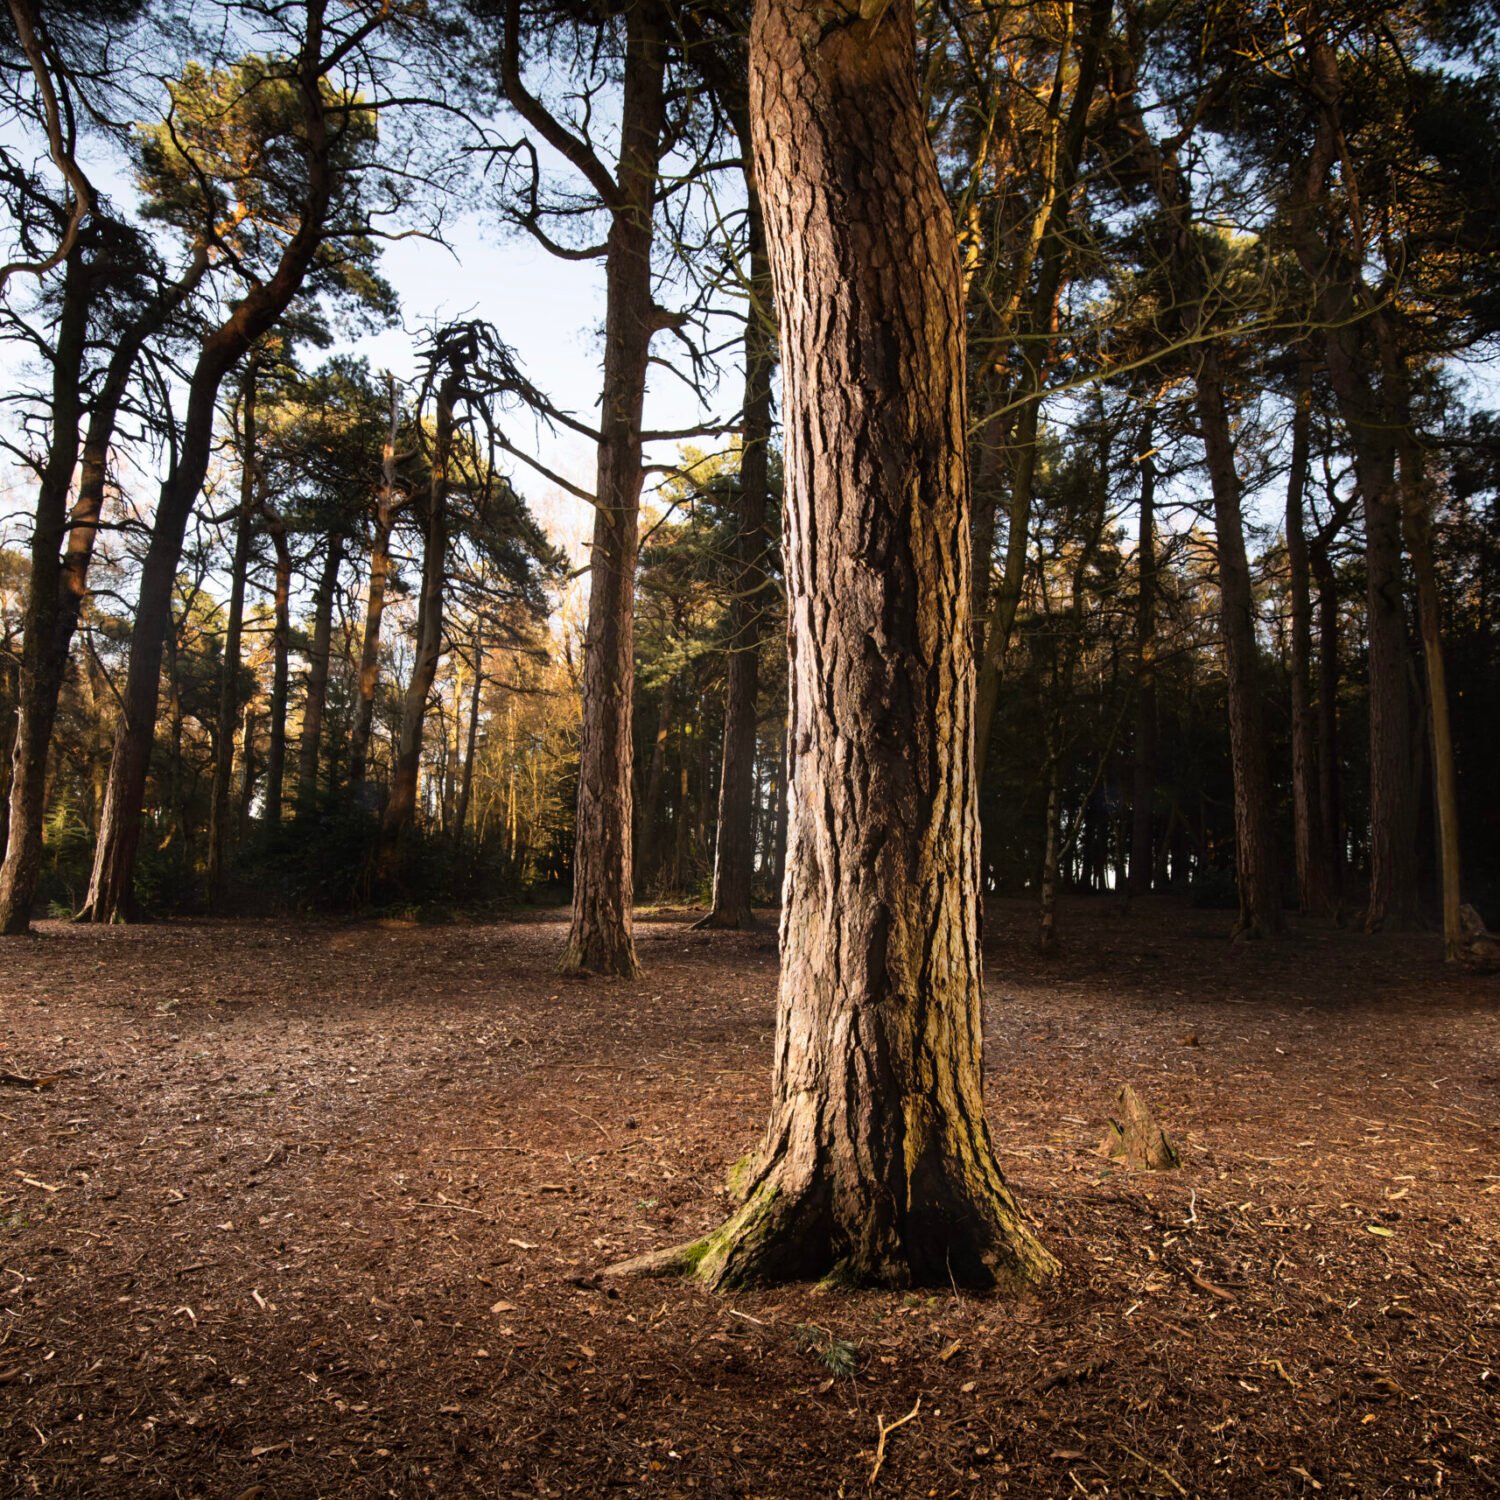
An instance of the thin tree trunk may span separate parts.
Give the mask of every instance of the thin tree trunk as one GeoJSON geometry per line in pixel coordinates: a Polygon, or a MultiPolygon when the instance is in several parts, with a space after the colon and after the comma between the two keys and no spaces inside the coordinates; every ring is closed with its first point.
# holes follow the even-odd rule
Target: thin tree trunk
{"type": "Polygon", "coordinates": [[[1235,858],[1239,903],[1236,937],[1253,938],[1281,930],[1284,924],[1279,885],[1270,776],[1267,758],[1252,584],[1245,544],[1240,485],[1235,463],[1218,345],[1209,343],[1200,353],[1197,377],[1197,407],[1205,447],[1214,502],[1222,631],[1226,664],[1232,765],[1234,774],[1235,858]]]}
{"type": "Polygon", "coordinates": [[[758,0],[750,43],[756,158],[781,320],[785,378],[792,822],[771,1116],[757,1157],[740,1175],[744,1207],[706,1240],[646,1264],[687,1269],[713,1285],[824,1277],[888,1284],[1023,1284],[1049,1276],[1056,1265],[1022,1218],[995,1161],[982,1096],[971,569],[961,291],[953,228],[917,97],[912,0],[897,0],[871,20],[847,0],[758,0]]]}
{"type": "Polygon", "coordinates": [[[335,534],[328,538],[324,564],[315,597],[313,633],[310,650],[309,671],[299,749],[297,797],[299,814],[307,814],[316,804],[323,721],[329,677],[333,612],[345,542],[341,535],[335,534]]]}
{"type": "Polygon", "coordinates": [[[657,727],[640,803],[634,869],[635,886],[642,890],[650,890],[661,870],[661,844],[662,792],[665,781],[666,748],[673,731],[678,683],[673,675],[661,687],[657,727]]]}
{"type": "Polygon", "coordinates": [[[759,657],[765,613],[765,528],[769,486],[768,454],[772,425],[772,376],[775,361],[774,338],[768,310],[760,301],[769,291],[769,271],[759,207],[752,190],[750,210],[750,257],[752,296],[744,336],[746,370],[734,594],[730,611],[731,635],[718,807],[712,899],[709,913],[696,926],[718,928],[747,928],[754,924],[751,905],[754,865],[754,783],[759,691],[759,657]]]}
{"type": "Polygon", "coordinates": [[[664,86],[666,41],[663,18],[652,0],[638,0],[627,9],[617,206],[611,217],[605,266],[606,304],[604,369],[583,676],[583,702],[571,927],[559,970],[634,976],[640,969],[633,938],[632,793],[633,609],[642,467],[641,426],[650,344],[660,320],[652,295],[651,257],[657,177],[665,115],[664,86]]]}
{"type": "Polygon", "coordinates": [[[1154,807],[1157,771],[1156,614],[1158,589],[1155,526],[1156,469],[1153,456],[1154,413],[1148,410],[1139,441],[1140,453],[1137,462],[1141,474],[1140,509],[1137,554],[1138,600],[1136,616],[1136,718],[1134,742],[1128,891],[1133,895],[1150,893],[1153,878],[1154,807]]]}
{"type": "Polygon", "coordinates": [[[1319,800],[1318,725],[1313,701],[1311,567],[1303,512],[1309,460],[1311,417],[1311,376],[1309,359],[1301,361],[1294,419],[1292,449],[1287,487],[1286,533],[1288,554],[1291,625],[1290,653],[1293,801],[1296,862],[1301,908],[1306,915],[1327,916],[1334,910],[1334,894],[1319,800]]]}
{"type": "Polygon", "coordinates": [[[418,783],[427,706],[442,651],[442,624],[449,535],[448,476],[455,427],[454,404],[463,381],[462,369],[452,369],[439,385],[416,633],[416,647],[412,675],[405,691],[390,792],[382,828],[388,840],[410,829],[416,816],[418,783]]]}
{"type": "Polygon", "coordinates": [[[273,671],[269,710],[269,742],[266,771],[267,781],[265,821],[267,827],[274,828],[281,824],[286,753],[286,725],[289,691],[290,595],[292,563],[284,521],[274,509],[263,501],[262,506],[268,517],[268,528],[275,552],[273,638],[273,671]]]}
{"type": "Polygon", "coordinates": [[[1045,808],[1044,848],[1040,884],[1039,948],[1044,955],[1054,955],[1058,946],[1056,915],[1060,852],[1060,787],[1061,759],[1054,744],[1049,741],[1047,794],[1045,808]]]}
{"type": "Polygon", "coordinates": [[[1433,764],[1437,838],[1441,880],[1441,905],[1445,958],[1450,962],[1458,961],[1465,938],[1461,921],[1461,851],[1453,741],[1441,632],[1441,601],[1431,542],[1431,504],[1426,485],[1423,458],[1416,439],[1407,426],[1401,437],[1401,478],[1405,537],[1415,576],[1419,625],[1428,692],[1428,722],[1433,764]]]}
{"type": "Polygon", "coordinates": [[[91,291],[90,270],[83,249],[75,244],[65,260],[60,310],[52,353],[50,448],[40,474],[30,556],[18,691],[18,714],[12,762],[6,854],[0,873],[0,934],[26,934],[42,861],[47,755],[66,658],[57,659],[58,617],[62,607],[61,558],[68,496],[80,450],[83,372],[91,291]]]}
{"type": "Polygon", "coordinates": [[[239,682],[244,603],[254,514],[256,509],[257,362],[253,355],[248,361],[243,382],[241,443],[241,493],[231,571],[231,587],[223,653],[208,836],[207,883],[210,905],[222,904],[227,874],[227,855],[235,732],[239,717],[239,682]]]}
{"type": "Polygon", "coordinates": [[[368,588],[358,676],[357,698],[350,748],[349,781],[351,797],[358,803],[365,780],[379,669],[380,640],[387,587],[392,572],[391,539],[399,504],[396,471],[396,448],[399,420],[399,403],[394,377],[388,375],[389,427],[383,454],[383,483],[373,527],[368,588]]]}
{"type": "Polygon", "coordinates": [[[474,659],[474,674],[471,692],[466,749],[464,757],[461,780],[454,820],[455,841],[462,842],[471,798],[484,674],[483,670],[484,652],[482,634],[476,621],[473,641],[474,659]]]}

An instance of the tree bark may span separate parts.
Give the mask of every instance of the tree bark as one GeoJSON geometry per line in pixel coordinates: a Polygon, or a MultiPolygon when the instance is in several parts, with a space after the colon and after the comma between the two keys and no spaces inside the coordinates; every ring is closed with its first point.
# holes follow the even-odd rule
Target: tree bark
{"type": "Polygon", "coordinates": [[[583,677],[583,705],[571,927],[559,970],[565,973],[594,972],[629,977],[640,973],[633,937],[632,798],[633,609],[642,467],[641,426],[650,343],[660,323],[652,292],[651,261],[655,195],[665,114],[664,88],[666,47],[665,23],[653,0],[637,0],[627,11],[619,167],[605,263],[606,301],[605,352],[583,677]]]}
{"type": "Polygon", "coordinates": [[[774,331],[762,299],[769,294],[769,271],[759,205],[752,189],[750,207],[751,296],[744,337],[745,365],[744,419],[738,492],[740,504],[736,542],[737,568],[730,614],[731,630],[711,909],[696,926],[710,928],[747,928],[754,925],[751,903],[754,871],[754,783],[759,691],[759,652],[764,629],[766,521],[769,488],[768,461],[772,424],[772,376],[775,360],[774,331]]]}
{"type": "Polygon", "coordinates": [[[861,1283],[1019,1286],[1048,1276],[1056,1265],[1022,1218],[995,1161],[982,1095],[971,568],[961,294],[955,239],[916,91],[914,7],[902,0],[870,18],[848,0],[759,0],[750,47],[756,160],[781,321],[785,377],[792,810],[772,1111],[758,1155],[741,1176],[745,1205],[709,1238],[642,1267],[689,1269],[713,1286],[829,1276],[861,1283]]]}
{"type": "Polygon", "coordinates": [[[239,718],[239,678],[244,602],[253,522],[256,506],[257,362],[253,356],[247,364],[243,384],[241,442],[241,492],[231,570],[231,588],[224,641],[209,821],[206,877],[210,904],[222,904],[226,879],[235,732],[239,718]]]}
{"type": "Polygon", "coordinates": [[[482,691],[484,682],[484,651],[482,635],[477,621],[473,638],[474,672],[470,699],[466,746],[454,819],[454,838],[457,843],[462,843],[472,791],[482,691]]]}
{"type": "Polygon", "coordinates": [[[313,633],[310,650],[309,671],[299,746],[297,799],[299,814],[308,814],[316,804],[323,722],[329,676],[333,612],[345,543],[341,534],[328,537],[323,567],[315,597],[313,633]]]}

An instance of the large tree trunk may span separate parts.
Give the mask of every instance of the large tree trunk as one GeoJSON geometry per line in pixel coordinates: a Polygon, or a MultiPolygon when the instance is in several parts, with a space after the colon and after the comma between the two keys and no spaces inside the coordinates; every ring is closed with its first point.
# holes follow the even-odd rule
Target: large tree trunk
{"type": "Polygon", "coordinates": [[[1284,922],[1279,886],[1271,784],[1267,759],[1251,575],[1245,546],[1240,484],[1235,462],[1218,345],[1209,343],[1200,353],[1197,377],[1197,403],[1214,502],[1222,635],[1226,662],[1236,838],[1235,859],[1239,906],[1236,936],[1250,939],[1281,930],[1284,922]]]}
{"type": "Polygon", "coordinates": [[[380,642],[387,587],[392,572],[391,539],[399,503],[396,473],[396,447],[399,419],[399,404],[394,377],[388,376],[389,426],[383,454],[383,483],[373,527],[368,588],[358,676],[358,694],[351,736],[349,775],[350,795],[358,802],[364,785],[378,679],[380,642]]]}
{"type": "Polygon", "coordinates": [[[832,1276],[863,1283],[1021,1286],[1056,1268],[1011,1199],[993,1152],[983,1104],[969,512],[960,284],[954,236],[917,94],[912,0],[865,19],[851,0],[759,0],[750,43],[756,156],[781,321],[785,372],[792,816],[772,1107],[759,1155],[743,1174],[744,1207],[708,1239],[650,1264],[689,1269],[713,1285],[832,1276]]]}
{"type": "Polygon", "coordinates": [[[1156,621],[1157,568],[1154,503],[1157,474],[1153,454],[1153,415],[1148,412],[1139,441],[1140,451],[1137,461],[1141,476],[1140,508],[1137,555],[1138,602],[1136,616],[1136,720],[1134,741],[1129,869],[1129,891],[1133,896],[1151,891],[1154,867],[1154,805],[1157,769],[1156,621]]]}
{"type": "Polygon", "coordinates": [[[307,814],[316,804],[323,722],[329,676],[333,612],[345,542],[341,535],[334,534],[328,538],[323,567],[315,597],[313,634],[310,649],[309,671],[299,746],[297,800],[299,813],[307,814]]]}
{"type": "Polygon", "coordinates": [[[759,206],[752,192],[750,218],[752,296],[744,336],[746,368],[734,593],[730,611],[731,632],[711,908],[698,927],[743,928],[753,925],[751,905],[755,852],[754,829],[755,757],[758,717],[759,657],[765,614],[765,527],[768,499],[768,454],[772,424],[772,375],[775,360],[773,327],[761,298],[769,294],[769,272],[759,206]]]}
{"type": "Polygon", "coordinates": [[[1286,534],[1288,555],[1291,626],[1290,653],[1293,799],[1295,850],[1301,910],[1311,916],[1327,916],[1334,908],[1334,894],[1320,805],[1317,750],[1318,726],[1313,700],[1311,566],[1303,511],[1309,460],[1311,417],[1310,363],[1304,356],[1299,377],[1287,489],[1286,534]]]}
{"type": "Polygon", "coordinates": [[[226,879],[235,732],[239,718],[239,681],[244,602],[256,500],[257,387],[257,363],[253,356],[247,365],[243,385],[241,441],[241,498],[237,517],[217,719],[214,767],[210,801],[206,879],[210,903],[216,905],[222,902],[226,879]]]}
{"type": "Polygon", "coordinates": [[[638,0],[628,9],[618,182],[619,205],[612,214],[605,265],[606,295],[605,353],[583,676],[583,705],[571,927],[560,970],[632,976],[640,972],[632,932],[632,806],[633,607],[642,469],[641,426],[650,343],[659,321],[652,293],[651,262],[655,196],[664,117],[665,29],[653,0],[638,0]]]}

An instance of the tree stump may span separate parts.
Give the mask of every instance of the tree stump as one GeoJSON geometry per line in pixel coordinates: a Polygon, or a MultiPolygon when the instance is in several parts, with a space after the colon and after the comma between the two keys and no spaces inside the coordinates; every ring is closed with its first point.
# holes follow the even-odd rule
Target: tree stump
{"type": "Polygon", "coordinates": [[[1146,1170],[1168,1170],[1180,1167],[1181,1159],[1175,1147],[1143,1099],[1131,1085],[1126,1084],[1120,1090],[1116,1100],[1117,1117],[1110,1117],[1109,1127],[1098,1148],[1099,1154],[1126,1162],[1129,1166],[1146,1170]]]}
{"type": "Polygon", "coordinates": [[[1459,921],[1463,936],[1460,951],[1461,958],[1474,967],[1487,971],[1500,967],[1500,939],[1488,931],[1480,915],[1472,905],[1464,904],[1459,908],[1459,921]]]}

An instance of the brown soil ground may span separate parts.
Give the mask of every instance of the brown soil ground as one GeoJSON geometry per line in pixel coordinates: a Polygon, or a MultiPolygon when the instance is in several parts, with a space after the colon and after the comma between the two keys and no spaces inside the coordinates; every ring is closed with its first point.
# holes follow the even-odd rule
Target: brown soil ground
{"type": "Polygon", "coordinates": [[[691,934],[683,912],[642,921],[643,982],[562,982],[551,973],[565,932],[557,919],[444,928],[192,923],[104,931],[55,925],[0,947],[0,1070],[55,1082],[0,1092],[0,1494],[223,1497],[595,1495],[821,1497],[870,1494],[879,1423],[917,1414],[888,1435],[876,1495],[1391,1495],[1500,1491],[1500,982],[1444,972],[1434,942],[1307,928],[1276,944],[1231,947],[1223,915],[1152,906],[1125,917],[1103,902],[1067,908],[1063,957],[1036,958],[1025,907],[990,913],[988,1060],[990,1114],[1008,1175],[1066,1269],[1054,1289],[1023,1303],[941,1289],[914,1294],[785,1289],[722,1298],[679,1283],[612,1281],[598,1273],[617,1259],[691,1236],[724,1216],[723,1170],[753,1144],[767,1101],[776,958],[774,934],[691,934]],[[1116,1088],[1139,1086],[1183,1148],[1179,1173],[1133,1174],[1095,1154],[1116,1088]]]}

